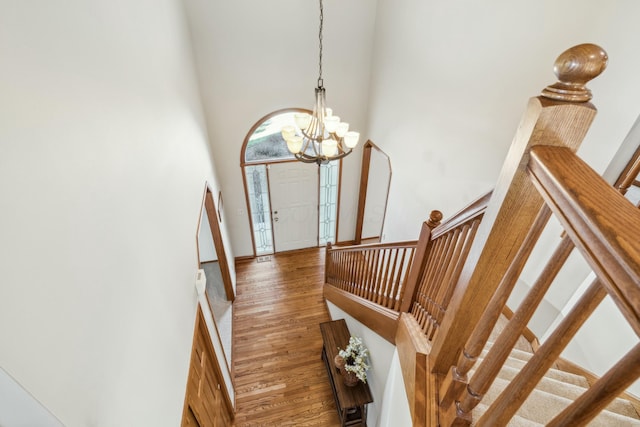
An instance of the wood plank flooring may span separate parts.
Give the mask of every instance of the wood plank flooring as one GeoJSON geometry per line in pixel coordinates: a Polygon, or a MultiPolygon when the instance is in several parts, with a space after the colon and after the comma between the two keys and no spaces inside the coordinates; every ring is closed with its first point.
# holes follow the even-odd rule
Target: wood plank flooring
{"type": "Polygon", "coordinates": [[[321,358],[322,340],[318,323],[330,320],[322,295],[322,287],[324,280],[324,249],[309,249],[270,256],[272,261],[264,262],[253,260],[239,262],[237,266],[237,296],[233,306],[233,358],[236,393],[236,426],[335,426],[340,425],[326,371],[321,358]]]}

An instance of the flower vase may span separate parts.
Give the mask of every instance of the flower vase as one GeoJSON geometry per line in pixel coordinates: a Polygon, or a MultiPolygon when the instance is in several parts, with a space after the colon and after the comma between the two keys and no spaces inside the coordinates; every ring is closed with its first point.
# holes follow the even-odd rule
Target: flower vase
{"type": "Polygon", "coordinates": [[[342,371],[344,384],[349,387],[353,387],[357,385],[359,381],[359,379],[355,373],[344,369],[342,371]]]}
{"type": "Polygon", "coordinates": [[[339,356],[341,355],[336,355],[334,359],[334,364],[335,366],[341,374],[343,372],[346,362],[343,357],[339,356]]]}

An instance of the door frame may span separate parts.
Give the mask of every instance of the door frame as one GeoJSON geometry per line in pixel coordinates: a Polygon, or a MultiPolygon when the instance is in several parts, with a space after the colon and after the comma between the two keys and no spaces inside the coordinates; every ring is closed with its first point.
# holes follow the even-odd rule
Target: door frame
{"type": "MultiPolygon", "coordinates": [[[[221,231],[220,224],[222,221],[222,206],[216,206],[213,195],[213,191],[208,182],[205,182],[205,186],[196,235],[196,245],[198,253],[198,268],[202,268],[200,259],[199,246],[200,222],[202,218],[202,210],[206,211],[209,224],[212,234],[213,241],[217,256],[227,299],[232,302],[236,300],[227,257],[221,231]]],[[[221,192],[218,192],[218,201],[222,200],[221,192]]]]}
{"type": "MultiPolygon", "coordinates": [[[[309,110],[304,108],[284,108],[272,112],[264,116],[253,125],[246,135],[240,151],[240,165],[242,173],[243,186],[251,239],[254,259],[257,254],[253,222],[247,182],[246,171],[246,166],[254,166],[265,165],[267,177],[267,190],[270,198],[269,177],[268,179],[269,170],[268,165],[276,163],[298,162],[295,158],[290,159],[286,159],[254,161],[247,162],[245,156],[246,150],[249,140],[253,134],[264,122],[272,117],[285,113],[298,112],[313,113],[309,110]]],[[[337,188],[336,226],[335,231],[336,242],[338,241],[340,220],[340,204],[342,185],[342,179],[343,159],[339,159],[339,164],[337,188]]],[[[276,244],[273,229],[273,220],[272,215],[273,209],[270,209],[271,235],[274,249],[273,253],[276,253],[276,244]]],[[[318,166],[318,174],[320,178],[320,169],[318,166]]],[[[317,226],[319,236],[319,223],[317,226]]]]}

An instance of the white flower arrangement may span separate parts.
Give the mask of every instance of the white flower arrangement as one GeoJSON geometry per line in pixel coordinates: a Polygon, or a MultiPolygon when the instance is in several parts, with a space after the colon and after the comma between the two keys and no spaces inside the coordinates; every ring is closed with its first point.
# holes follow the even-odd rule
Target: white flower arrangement
{"type": "Polygon", "coordinates": [[[370,367],[368,364],[369,353],[367,348],[363,344],[361,338],[350,336],[349,343],[344,350],[339,350],[339,356],[343,358],[345,362],[345,366],[344,369],[349,372],[353,372],[363,383],[366,383],[366,372],[370,367]]]}

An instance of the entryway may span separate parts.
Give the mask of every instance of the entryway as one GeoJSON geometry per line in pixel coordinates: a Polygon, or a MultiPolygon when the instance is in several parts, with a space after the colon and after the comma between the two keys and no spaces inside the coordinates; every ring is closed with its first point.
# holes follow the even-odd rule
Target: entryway
{"type": "Polygon", "coordinates": [[[283,126],[293,123],[293,113],[306,110],[296,109],[288,109],[274,112],[259,120],[248,133],[241,152],[241,164],[252,233],[254,255],[258,256],[305,248],[323,246],[328,242],[335,243],[337,234],[338,202],[341,160],[322,165],[302,163],[296,160],[288,150],[280,132],[283,126]]]}

